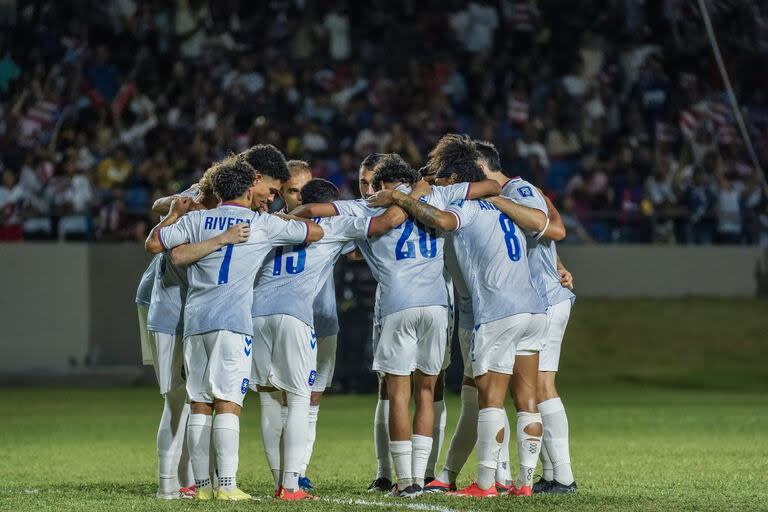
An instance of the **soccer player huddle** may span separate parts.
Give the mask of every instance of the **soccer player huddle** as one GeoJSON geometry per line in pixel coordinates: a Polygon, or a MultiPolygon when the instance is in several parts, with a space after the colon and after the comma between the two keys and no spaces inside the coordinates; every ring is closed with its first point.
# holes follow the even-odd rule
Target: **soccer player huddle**
{"type": "Polygon", "coordinates": [[[373,425],[378,471],[368,490],[410,499],[429,492],[476,497],[576,492],[569,454],[567,417],[555,385],[561,346],[574,297],[571,274],[561,265],[554,243],[566,235],[558,211],[536,187],[518,177],[509,179],[502,171],[497,150],[489,143],[451,134],[443,137],[430,153],[428,165],[416,172],[397,154],[371,154],[360,164],[360,200],[339,200],[339,190],[327,180],[313,179],[307,162],[287,160],[273,145],[258,145],[212,164],[197,184],[177,196],[159,199],[152,208],[164,217],[150,232],[144,247],[155,256],[141,280],[137,294],[144,363],[153,365],[165,403],[157,435],[159,498],[250,499],[237,485],[240,411],[249,388],[259,394],[264,450],[274,481],[274,497],[281,500],[318,499],[306,472],[311,459],[322,394],[333,379],[338,331],[333,268],[340,256],[365,260],[377,282],[373,331],[373,366],[381,386],[373,425]],[[460,414],[443,469],[435,472],[445,429],[444,373],[448,365],[455,323],[464,366],[460,414]],[[457,477],[473,449],[477,449],[477,479],[468,486],[457,490],[457,477]],[[515,436],[503,405],[509,391],[517,412],[515,436]],[[516,480],[511,474],[509,444],[515,438],[520,466],[516,480]],[[267,213],[278,194],[286,206],[282,213],[267,213]],[[535,483],[533,474],[540,457],[543,477],[535,483]],[[412,419],[408,408],[412,399],[416,408],[412,419]]]}

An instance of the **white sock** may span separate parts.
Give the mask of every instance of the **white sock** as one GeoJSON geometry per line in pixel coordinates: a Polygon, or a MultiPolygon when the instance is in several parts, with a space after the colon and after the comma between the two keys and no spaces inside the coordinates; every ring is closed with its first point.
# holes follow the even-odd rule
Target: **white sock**
{"type": "Polygon", "coordinates": [[[531,486],[533,482],[533,478],[540,452],[542,441],[542,437],[528,434],[524,430],[527,426],[537,423],[541,423],[541,417],[540,413],[521,412],[517,412],[517,439],[520,468],[520,472],[517,482],[517,487],[526,486],[531,486]]]}
{"type": "Polygon", "coordinates": [[[309,414],[308,429],[306,450],[305,452],[304,461],[301,468],[301,474],[306,477],[307,468],[310,462],[312,456],[314,444],[316,439],[316,430],[319,412],[319,405],[309,405],[309,414]]]}
{"type": "Polygon", "coordinates": [[[456,429],[452,438],[446,458],[444,467],[437,479],[444,483],[455,484],[457,476],[471,453],[477,440],[478,414],[478,392],[476,387],[463,385],[461,392],[461,409],[456,429]]]}
{"type": "Polygon", "coordinates": [[[509,460],[510,458],[509,446],[511,434],[511,430],[506,411],[505,410],[504,419],[504,426],[505,430],[504,435],[504,439],[502,443],[499,455],[499,459],[496,470],[496,481],[508,486],[512,483],[512,479],[509,460]]]}
{"type": "Polygon", "coordinates": [[[157,434],[158,472],[158,480],[159,492],[166,495],[178,492],[180,486],[178,470],[182,454],[187,422],[188,411],[185,407],[185,389],[168,392],[164,397],[164,406],[157,434]]]}
{"type": "Polygon", "coordinates": [[[195,481],[195,485],[199,488],[212,488],[209,469],[210,467],[210,450],[211,436],[212,416],[203,414],[190,414],[187,427],[187,438],[190,455],[195,481]]]}
{"type": "Polygon", "coordinates": [[[219,485],[217,466],[216,461],[215,440],[213,434],[213,429],[211,429],[211,435],[209,453],[209,472],[212,485],[213,489],[218,489],[219,485]]]}
{"type": "Polygon", "coordinates": [[[411,438],[412,454],[412,474],[413,482],[422,487],[424,486],[425,473],[428,461],[433,444],[433,439],[429,437],[416,434],[413,434],[411,438]]]}
{"type": "Polygon", "coordinates": [[[228,413],[222,413],[215,416],[213,423],[213,432],[216,455],[217,471],[220,488],[230,491],[237,488],[236,477],[239,459],[239,436],[240,432],[239,421],[239,415],[228,413]]]}
{"type": "Polygon", "coordinates": [[[404,489],[413,483],[412,476],[412,442],[408,440],[406,441],[389,441],[389,451],[391,454],[397,477],[397,484],[399,489],[404,489]]]}
{"type": "Polygon", "coordinates": [[[544,431],[543,443],[546,448],[553,470],[552,478],[562,484],[568,485],[574,482],[569,451],[569,430],[567,416],[560,397],[548,400],[539,404],[539,410],[542,416],[544,431]]]}
{"type": "MultiPolygon", "coordinates": [[[[194,479],[186,436],[187,424],[190,412],[190,405],[185,402],[183,408],[180,420],[180,424],[183,428],[183,438],[181,455],[177,471],[178,479],[181,487],[189,487],[194,485],[194,479]]],[[[186,399],[186,392],[185,388],[183,392],[185,401],[186,399]]]]}
{"type": "Polygon", "coordinates": [[[389,400],[385,400],[379,399],[376,406],[374,422],[374,433],[375,451],[377,462],[377,478],[386,478],[391,480],[392,474],[392,461],[390,455],[389,428],[389,400]]]}
{"type": "Polygon", "coordinates": [[[436,466],[440,454],[441,448],[444,438],[444,434],[447,421],[447,413],[444,400],[434,401],[434,412],[433,443],[427,465],[425,477],[432,478],[435,476],[436,466]]]}
{"type": "Polygon", "coordinates": [[[284,433],[283,482],[283,487],[292,492],[298,489],[298,480],[306,451],[308,424],[309,406],[310,398],[286,391],[287,399],[287,419],[284,433]]]}
{"type": "MultiPolygon", "coordinates": [[[[542,465],[542,477],[544,480],[551,481],[554,479],[554,473],[552,463],[547,451],[545,438],[542,443],[540,454],[540,458],[542,465]]],[[[546,429],[545,434],[546,436],[546,429]]]]}
{"type": "Polygon", "coordinates": [[[273,475],[275,487],[276,491],[281,484],[280,471],[281,464],[280,447],[280,441],[283,429],[283,423],[281,399],[281,392],[276,391],[274,392],[259,392],[260,403],[261,407],[261,429],[265,453],[269,467],[273,475]]]}
{"type": "Polygon", "coordinates": [[[485,408],[480,410],[478,416],[477,439],[477,448],[478,466],[477,485],[482,489],[487,489],[494,485],[495,481],[495,474],[498,461],[499,453],[502,443],[496,439],[499,432],[504,430],[504,418],[505,414],[504,409],[498,408],[485,408]]]}

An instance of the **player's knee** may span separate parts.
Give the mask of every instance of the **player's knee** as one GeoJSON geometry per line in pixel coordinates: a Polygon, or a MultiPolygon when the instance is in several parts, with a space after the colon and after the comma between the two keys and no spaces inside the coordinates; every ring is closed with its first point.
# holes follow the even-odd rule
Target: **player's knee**
{"type": "Polygon", "coordinates": [[[213,411],[213,405],[209,403],[201,402],[191,402],[190,406],[190,410],[191,414],[197,414],[212,415],[213,411]]]}
{"type": "Polygon", "coordinates": [[[541,437],[543,434],[543,426],[541,422],[533,422],[535,423],[530,423],[526,425],[523,429],[524,433],[530,436],[537,437],[541,437]]]}
{"type": "Polygon", "coordinates": [[[315,406],[320,405],[321,399],[323,395],[322,392],[314,392],[314,390],[311,394],[310,401],[310,405],[315,406]]]}
{"type": "Polygon", "coordinates": [[[241,411],[241,406],[236,403],[229,401],[223,401],[217,400],[214,404],[214,408],[217,414],[234,414],[239,416],[241,411]]]}

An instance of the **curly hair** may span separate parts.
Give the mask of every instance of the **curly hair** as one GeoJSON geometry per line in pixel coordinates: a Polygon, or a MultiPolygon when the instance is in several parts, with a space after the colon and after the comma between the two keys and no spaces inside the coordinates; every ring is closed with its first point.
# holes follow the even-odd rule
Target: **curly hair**
{"type": "Polygon", "coordinates": [[[480,156],[477,150],[476,144],[469,136],[456,134],[448,134],[443,136],[429,154],[429,164],[433,172],[439,172],[442,168],[446,167],[459,160],[466,159],[471,159],[476,160],[480,156]]]}
{"type": "Polygon", "coordinates": [[[386,155],[382,153],[371,153],[365,157],[361,163],[360,167],[370,168],[374,168],[379,161],[386,155]]]}
{"type": "Polygon", "coordinates": [[[259,174],[271,177],[282,182],[286,181],[291,178],[284,155],[274,146],[270,144],[264,145],[260,144],[252,147],[245,151],[239,155],[243,159],[259,174]]]}
{"type": "Polygon", "coordinates": [[[210,197],[214,195],[213,180],[214,175],[230,162],[238,157],[233,154],[213,163],[203,174],[197,183],[198,189],[198,193],[203,197],[210,197]]]}
{"type": "Polygon", "coordinates": [[[340,192],[334,184],[327,180],[320,178],[314,178],[307,182],[301,189],[301,193],[302,203],[306,204],[313,203],[329,203],[339,199],[340,192]]]}
{"type": "Polygon", "coordinates": [[[403,158],[396,154],[385,154],[374,167],[374,176],[373,178],[374,188],[378,190],[379,184],[382,182],[386,183],[399,182],[405,183],[410,185],[422,179],[417,171],[413,170],[407,162],[403,158]]]}
{"type": "Polygon", "coordinates": [[[485,176],[480,167],[475,159],[465,157],[446,166],[440,169],[435,178],[448,178],[454,174],[457,176],[457,182],[460,183],[469,182],[469,183],[481,181],[485,179],[485,176]]]}
{"type": "Polygon", "coordinates": [[[252,166],[248,164],[245,160],[238,158],[230,158],[222,161],[217,171],[213,174],[212,179],[213,190],[218,197],[223,201],[230,201],[242,197],[253,184],[256,174],[252,166]]]}

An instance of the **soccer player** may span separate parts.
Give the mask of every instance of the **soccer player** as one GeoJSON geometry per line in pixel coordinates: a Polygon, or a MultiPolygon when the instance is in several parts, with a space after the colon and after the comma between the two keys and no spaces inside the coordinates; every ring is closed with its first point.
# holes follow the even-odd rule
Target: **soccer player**
{"type": "MultiPolygon", "coordinates": [[[[143,363],[153,365],[164,402],[164,406],[157,435],[158,471],[158,486],[157,497],[163,499],[175,499],[183,497],[194,497],[195,487],[187,447],[184,440],[189,412],[182,376],[181,338],[174,335],[180,333],[182,304],[186,291],[182,287],[181,279],[186,277],[164,255],[158,254],[152,260],[142,276],[137,292],[136,301],[138,305],[143,363]]],[[[174,197],[195,198],[188,208],[213,207],[219,202],[212,190],[211,177],[219,167],[215,164],[205,172],[199,182],[177,196],[157,201],[153,209],[163,215],[167,214],[174,197]]]]}
{"type": "MultiPolygon", "coordinates": [[[[192,407],[187,432],[198,499],[242,500],[251,498],[236,486],[239,438],[239,416],[244,396],[248,389],[252,346],[252,323],[250,313],[254,279],[263,259],[272,247],[289,243],[310,242],[322,238],[322,229],[313,222],[286,221],[271,215],[251,211],[250,207],[263,207],[288,177],[283,155],[272,146],[256,146],[248,151],[248,158],[235,158],[213,176],[214,191],[223,203],[213,210],[191,212],[180,219],[174,211],[151,231],[146,243],[147,251],[157,253],[169,248],[173,259],[176,246],[201,245],[235,224],[249,223],[250,235],[245,243],[227,246],[190,265],[188,269],[189,289],[184,310],[184,356],[187,373],[187,392],[192,407]],[[220,488],[214,494],[209,473],[209,454],[212,426],[220,488]]],[[[175,258],[176,264],[189,263],[184,258],[175,258]]]]}
{"type": "MultiPolygon", "coordinates": [[[[546,325],[545,307],[533,285],[527,261],[525,236],[517,225],[489,201],[457,201],[444,210],[416,200],[400,191],[394,191],[375,200],[377,205],[391,200],[426,225],[444,232],[454,232],[451,241],[461,273],[472,298],[475,325],[470,352],[472,373],[478,392],[479,407],[477,433],[477,444],[479,464],[477,481],[464,489],[448,493],[460,496],[488,497],[498,495],[495,482],[499,453],[508,429],[503,405],[518,347],[527,347],[532,340],[540,339],[546,325]]],[[[484,178],[474,158],[464,158],[438,170],[438,183],[475,182],[484,178]]],[[[538,457],[541,434],[541,423],[535,410],[518,423],[518,428],[526,437],[529,449],[538,457]]],[[[519,378],[536,381],[536,369],[519,368],[519,378]]],[[[517,494],[514,485],[509,493],[517,494]]]]}
{"type": "MultiPolygon", "coordinates": [[[[360,217],[340,216],[317,219],[324,232],[324,237],[320,242],[307,246],[300,244],[276,248],[267,257],[257,279],[252,310],[254,327],[253,376],[251,387],[259,390],[262,410],[262,429],[266,455],[275,480],[276,497],[283,500],[301,500],[314,498],[299,487],[298,481],[306,454],[310,397],[317,378],[316,361],[320,343],[313,327],[314,320],[313,305],[321,286],[327,282],[337,259],[349,242],[383,235],[402,221],[402,217],[394,219],[386,213],[376,217],[360,217]],[[287,416],[283,425],[281,402],[287,402],[287,416]],[[281,433],[283,442],[283,457],[280,453],[281,433]],[[256,297],[270,297],[267,302],[256,297]]],[[[301,188],[301,199],[316,203],[329,203],[338,198],[338,189],[329,181],[314,178],[301,188]]]]}

